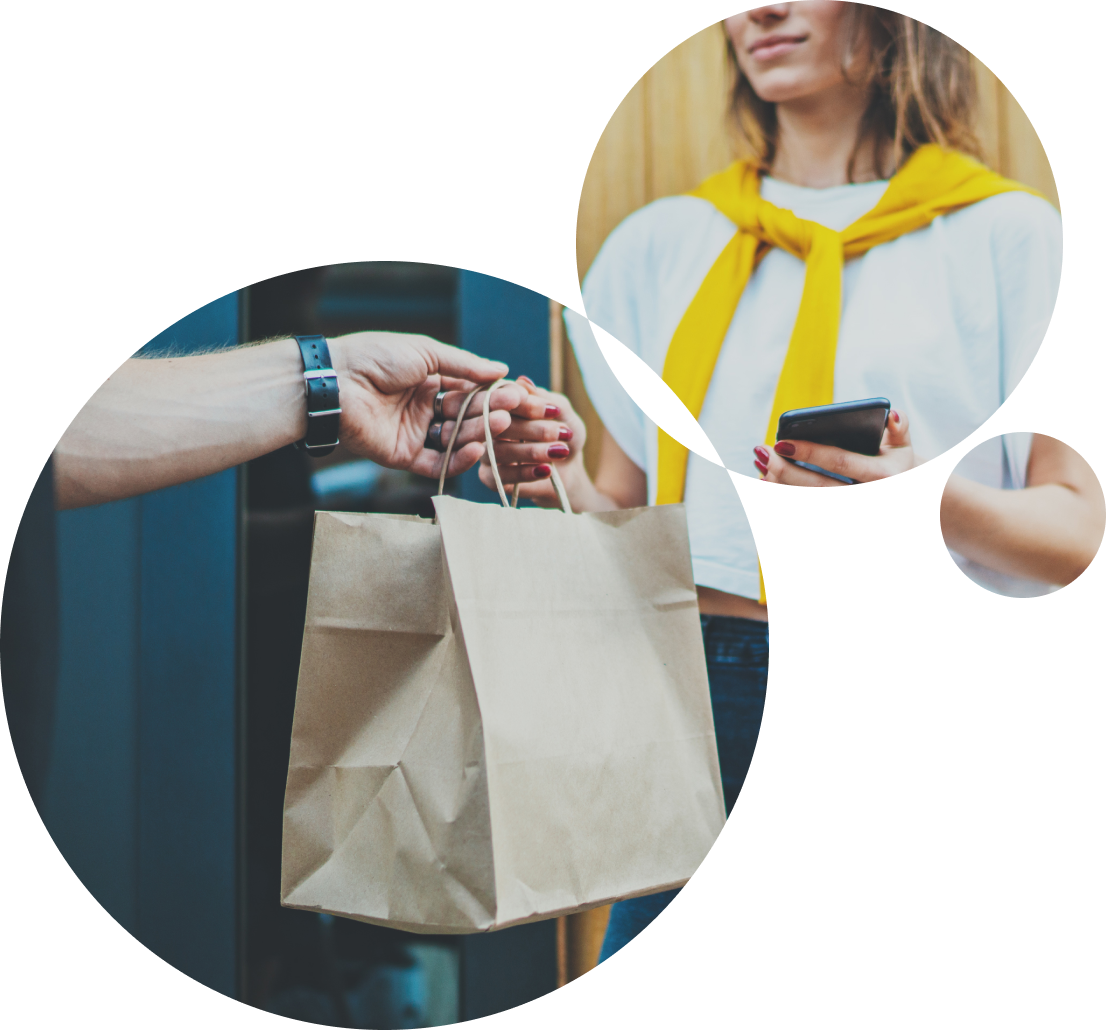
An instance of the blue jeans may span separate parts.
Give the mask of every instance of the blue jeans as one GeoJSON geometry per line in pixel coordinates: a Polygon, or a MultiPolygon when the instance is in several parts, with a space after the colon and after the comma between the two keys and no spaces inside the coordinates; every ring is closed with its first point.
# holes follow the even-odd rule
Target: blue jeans
{"type": "MultiPolygon", "coordinates": [[[[750,764],[759,731],[764,703],[768,665],[768,623],[718,615],[702,615],[701,620],[726,812],[730,813],[742,786],[750,764]]],[[[672,890],[619,902],[613,905],[599,960],[603,961],[640,933],[668,904],[679,891],[672,890]]]]}

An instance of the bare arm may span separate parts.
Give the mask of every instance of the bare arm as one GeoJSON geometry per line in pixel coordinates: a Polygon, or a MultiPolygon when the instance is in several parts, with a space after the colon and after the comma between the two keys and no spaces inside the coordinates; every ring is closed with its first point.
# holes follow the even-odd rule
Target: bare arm
{"type": "Polygon", "coordinates": [[[621,508],[644,508],[649,501],[645,475],[615,442],[615,438],[604,428],[602,449],[599,453],[599,466],[596,471],[594,484],[588,477],[582,454],[570,477],[565,477],[566,489],[576,511],[611,511],[621,508]],[[566,488],[571,477],[573,484],[572,488],[566,488]]]}
{"type": "Polygon", "coordinates": [[[1071,448],[1049,437],[1036,435],[1033,440],[1025,490],[1003,490],[985,486],[955,475],[950,478],[942,498],[940,524],[948,547],[995,571],[1064,586],[1079,576],[1095,557],[1106,526],[1106,508],[1101,487],[1089,465],[1071,448]]]}
{"type": "MultiPolygon", "coordinates": [[[[307,421],[302,362],[296,342],[289,339],[216,353],[176,358],[129,360],[101,387],[65,432],[54,453],[57,507],[69,508],[115,500],[212,474],[303,438],[307,421]]],[[[391,333],[358,333],[330,340],[331,358],[338,374],[341,406],[339,437],[353,452],[388,466],[437,476],[442,456],[423,447],[438,389],[455,390],[446,400],[445,417],[456,416],[463,390],[504,375],[506,367],[425,337],[391,333]]],[[[449,470],[453,475],[476,463],[482,450],[483,425],[466,419],[449,470]]],[[[524,389],[513,385],[493,393],[493,408],[512,408],[526,397],[524,389]]],[[[493,431],[503,431],[511,422],[506,410],[493,413],[493,431]]]]}

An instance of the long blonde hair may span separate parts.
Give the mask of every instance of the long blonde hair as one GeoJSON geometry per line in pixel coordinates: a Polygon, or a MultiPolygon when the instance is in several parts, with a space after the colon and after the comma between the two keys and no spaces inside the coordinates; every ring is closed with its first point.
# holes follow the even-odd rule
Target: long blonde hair
{"type": "MultiPolygon", "coordinates": [[[[887,10],[862,4],[852,4],[850,35],[841,63],[844,71],[852,64],[855,53],[863,46],[869,47],[870,59],[859,84],[870,90],[871,98],[847,169],[851,182],[858,151],[870,139],[874,145],[876,168],[883,174],[893,174],[920,145],[933,142],[981,158],[981,147],[976,134],[977,90],[969,52],[948,37],[921,22],[887,10]]],[[[725,35],[733,81],[729,111],[737,130],[762,168],[768,171],[775,158],[779,135],[775,104],[761,100],[740,70],[729,34],[725,35]]]]}

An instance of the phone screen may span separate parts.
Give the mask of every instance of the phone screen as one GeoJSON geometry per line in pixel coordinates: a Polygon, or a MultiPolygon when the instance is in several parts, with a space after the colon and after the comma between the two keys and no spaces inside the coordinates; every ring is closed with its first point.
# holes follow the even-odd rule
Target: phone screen
{"type": "Polygon", "coordinates": [[[889,399],[880,397],[788,411],[780,415],[776,438],[808,441],[871,456],[878,455],[890,408],[889,399]]]}
{"type": "MultiPolygon", "coordinates": [[[[873,456],[879,453],[891,404],[887,398],[879,397],[787,411],[780,415],[776,440],[801,440],[839,448],[855,453],[873,456]]],[[[859,481],[827,470],[815,464],[788,458],[793,464],[848,485],[855,485],[859,481]]]]}

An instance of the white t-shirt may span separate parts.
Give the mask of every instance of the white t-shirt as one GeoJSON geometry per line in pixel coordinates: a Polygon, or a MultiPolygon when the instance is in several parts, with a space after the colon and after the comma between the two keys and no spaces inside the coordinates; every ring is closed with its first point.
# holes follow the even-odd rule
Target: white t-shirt
{"type": "MultiPolygon", "coordinates": [[[[1018,192],[999,195],[935,220],[929,226],[879,246],[844,265],[842,314],[835,368],[835,402],[883,395],[908,416],[915,452],[931,459],[968,436],[996,410],[1021,378],[1039,347],[1053,310],[1061,267],[1060,215],[1045,200],[1018,192]]],[[[627,217],[607,239],[584,282],[583,295],[587,316],[661,373],[667,349],[679,320],[736,227],[707,200],[679,195],[658,200],[627,217]]],[[[755,476],[752,448],[764,441],[774,393],[799,306],[805,275],[804,262],[774,247],[752,275],[729,328],[699,420],[728,468],[755,476]]],[[[758,562],[749,524],[725,470],[691,454],[684,491],[696,583],[747,597],[759,597],[758,562]]],[[[620,386],[601,355],[586,320],[567,311],[566,322],[589,396],[606,428],[628,456],[647,473],[651,503],[656,493],[657,430],[620,386]]],[[[812,190],[765,177],[761,196],[801,217],[840,231],[872,208],[886,190],[886,181],[812,190]]],[[[975,450],[961,472],[980,482],[1002,487],[1002,446],[998,441],[975,450]]]]}

